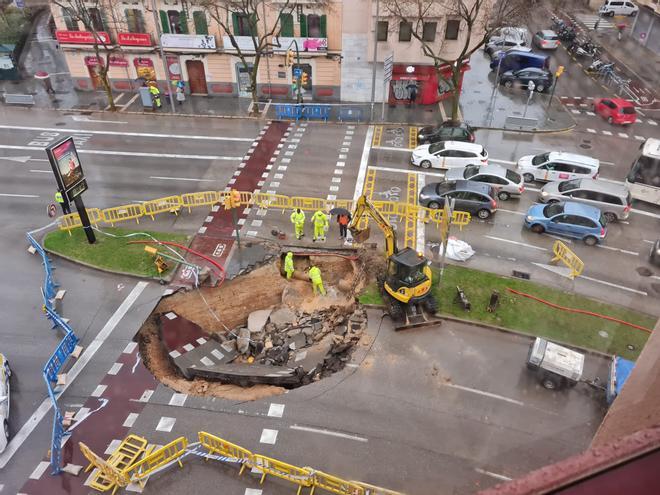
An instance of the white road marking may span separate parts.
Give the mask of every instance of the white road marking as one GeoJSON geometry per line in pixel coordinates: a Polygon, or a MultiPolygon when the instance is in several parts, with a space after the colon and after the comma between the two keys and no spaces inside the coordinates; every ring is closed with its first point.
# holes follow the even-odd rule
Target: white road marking
{"type": "Polygon", "coordinates": [[[119,111],[122,111],[129,107],[139,96],[139,93],[138,93],[134,95],[126,104],[122,105],[122,109],[119,111]]]}
{"type": "Polygon", "coordinates": [[[52,170],[46,170],[30,169],[29,172],[34,173],[53,173],[52,170]]]}
{"type": "Polygon", "coordinates": [[[276,443],[278,432],[278,430],[264,428],[261,435],[260,439],[260,443],[270,444],[273,445],[276,443]]]}
{"type": "Polygon", "coordinates": [[[622,138],[627,138],[629,137],[628,134],[620,132],[616,134],[618,135],[618,136],[622,138]]]}
{"type": "Polygon", "coordinates": [[[528,244],[516,241],[510,240],[488,235],[484,236],[490,239],[521,246],[543,251],[548,251],[548,249],[546,248],[541,247],[528,244]]]}
{"type": "Polygon", "coordinates": [[[505,209],[501,208],[498,208],[497,212],[503,212],[517,215],[522,216],[527,215],[525,214],[527,213],[518,211],[505,209]]]}
{"type": "Polygon", "coordinates": [[[121,444],[121,440],[119,439],[113,439],[109,444],[105,451],[104,450],[104,454],[109,455],[113,453],[119,446],[121,444]]]}
{"type": "Polygon", "coordinates": [[[271,417],[275,417],[279,418],[283,417],[285,406],[284,404],[271,403],[269,407],[269,409],[267,415],[271,417]]]}
{"type": "Polygon", "coordinates": [[[156,427],[156,431],[169,432],[171,432],[175,423],[176,423],[176,418],[168,417],[161,417],[156,427]]]}
{"type": "Polygon", "coordinates": [[[641,141],[645,141],[646,139],[645,137],[637,135],[634,135],[635,139],[641,141]]]}
{"type": "Polygon", "coordinates": [[[199,182],[216,182],[215,180],[209,179],[186,178],[176,177],[153,176],[152,176],[150,176],[149,179],[168,180],[190,181],[199,182]]]}
{"type": "Polygon", "coordinates": [[[109,375],[117,375],[123,366],[123,363],[117,363],[117,362],[113,364],[111,368],[107,373],[109,375]]]}
{"type": "MultiPolygon", "coordinates": [[[[244,494],[245,495],[262,495],[262,490],[258,489],[248,488],[246,488],[244,494]]],[[[258,472],[261,473],[261,471],[258,472]]]]}
{"type": "Polygon", "coordinates": [[[496,479],[504,481],[509,481],[513,479],[503,475],[502,475],[488,471],[477,468],[474,470],[478,473],[495,478],[496,479]]]}
{"type": "Polygon", "coordinates": [[[290,428],[295,430],[321,434],[363,442],[368,442],[367,438],[355,435],[324,429],[302,426],[295,424],[290,426],[290,428]]]}
{"type": "Polygon", "coordinates": [[[580,275],[579,278],[587,280],[605,285],[623,290],[641,295],[648,296],[647,292],[634,289],[605,281],[589,277],[584,275],[580,275]]]}
{"type": "Polygon", "coordinates": [[[443,173],[426,172],[418,170],[404,169],[399,169],[387,167],[369,166],[369,168],[374,170],[381,171],[400,173],[407,173],[405,174],[411,173],[416,174],[422,176],[428,175],[429,176],[433,176],[437,177],[444,178],[445,174],[443,173]]]}
{"type": "Polygon", "coordinates": [[[107,385],[99,384],[91,394],[92,397],[101,397],[101,396],[105,391],[107,387],[107,385]]]}
{"type": "Polygon", "coordinates": [[[597,132],[596,130],[591,128],[587,128],[587,130],[586,128],[587,132],[591,133],[595,133],[597,132]]]}
{"type": "Polygon", "coordinates": [[[391,147],[383,146],[375,146],[371,149],[377,150],[390,151],[398,151],[402,152],[411,153],[412,150],[408,148],[391,147]]]}
{"type": "MultiPolygon", "coordinates": [[[[148,282],[140,281],[132,290],[99,332],[83,353],[73,365],[67,375],[67,382],[59,391],[60,395],[64,393],[91,360],[101,346],[107,339],[147,286],[148,282]]],[[[9,461],[51,408],[52,404],[50,398],[46,398],[11,440],[4,451],[0,456],[0,469],[4,468],[9,461]]]]}
{"type": "Polygon", "coordinates": [[[30,475],[28,479],[39,480],[45,471],[48,467],[50,463],[46,461],[41,461],[30,475]]]}
{"type": "Polygon", "coordinates": [[[359,168],[353,200],[355,203],[362,194],[368,163],[372,140],[373,140],[374,126],[370,125],[367,131],[359,168]]]}
{"type": "Polygon", "coordinates": [[[653,244],[656,242],[654,241],[643,239],[642,241],[646,243],[653,244]]]}
{"type": "Polygon", "coordinates": [[[139,415],[138,413],[129,413],[122,425],[123,427],[132,428],[139,415]]]}
{"type": "Polygon", "coordinates": [[[605,130],[601,131],[602,133],[603,134],[608,136],[612,136],[612,132],[605,130]]]}
{"type": "Polygon", "coordinates": [[[489,158],[489,162],[500,163],[500,164],[515,165],[517,162],[514,161],[497,159],[489,158]]]}
{"type": "Polygon", "coordinates": [[[0,160],[5,160],[23,163],[25,163],[31,159],[31,157],[29,156],[3,156],[5,157],[0,157],[0,160]]]}
{"type": "Polygon", "coordinates": [[[10,193],[0,193],[0,196],[3,197],[8,197],[27,198],[37,198],[40,196],[36,195],[14,194],[10,193]]]}
{"type": "MultiPolygon", "coordinates": [[[[656,218],[660,218],[660,214],[657,214],[641,210],[633,209],[632,208],[631,213],[636,213],[642,215],[651,217],[656,218]]],[[[602,180],[604,179],[599,179],[602,180]]]]}
{"type": "MultiPolygon", "coordinates": [[[[97,130],[83,130],[63,128],[49,128],[5,125],[0,125],[0,129],[39,131],[45,131],[76,134],[80,133],[93,134],[122,136],[178,139],[208,140],[219,141],[253,142],[255,138],[245,138],[216,136],[184,135],[180,134],[164,134],[150,133],[128,132],[97,130]]],[[[120,122],[100,120],[78,119],[74,118],[74,120],[81,120],[87,122],[112,123],[118,123],[125,124],[128,122],[120,122]]]]}
{"type": "Polygon", "coordinates": [[[443,385],[453,388],[492,398],[500,400],[521,406],[526,405],[521,401],[520,401],[499,395],[484,391],[450,383],[446,383],[443,385]]]}
{"type": "Polygon", "coordinates": [[[588,111],[585,113],[589,116],[595,116],[595,113],[590,111],[588,111]]]}
{"type": "Polygon", "coordinates": [[[653,126],[657,126],[658,124],[658,123],[652,120],[648,120],[648,124],[653,126]]]}
{"type": "Polygon", "coordinates": [[[169,402],[169,405],[174,406],[183,406],[188,396],[187,394],[181,393],[174,393],[171,398],[169,402]]]}
{"type": "Polygon", "coordinates": [[[636,256],[639,256],[639,253],[637,252],[630,251],[623,249],[613,247],[599,244],[597,244],[597,247],[603,249],[619,252],[636,256]]]}

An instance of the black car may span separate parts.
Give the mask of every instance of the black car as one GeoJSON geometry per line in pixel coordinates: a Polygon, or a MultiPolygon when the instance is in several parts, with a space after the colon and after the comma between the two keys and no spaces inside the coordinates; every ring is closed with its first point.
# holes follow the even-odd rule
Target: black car
{"type": "Polygon", "coordinates": [[[649,259],[651,263],[655,265],[660,267],[660,239],[658,239],[653,245],[651,249],[649,259]]]}
{"type": "Polygon", "coordinates": [[[481,219],[487,219],[497,210],[496,193],[494,188],[488,184],[469,180],[458,180],[427,184],[421,191],[419,195],[419,201],[420,205],[428,208],[437,209],[444,207],[445,200],[450,199],[455,199],[455,210],[460,211],[465,211],[476,215],[481,219]]]}
{"type": "Polygon", "coordinates": [[[418,132],[417,139],[418,145],[445,141],[475,142],[474,130],[467,124],[463,122],[450,121],[446,121],[437,126],[428,126],[421,128],[418,132]]]}
{"type": "Polygon", "coordinates": [[[500,77],[500,84],[503,84],[505,87],[510,88],[517,86],[527,87],[529,82],[533,81],[535,85],[535,90],[539,92],[546,92],[551,88],[553,81],[553,75],[550,71],[543,69],[531,67],[514,71],[505,71],[500,77]]]}

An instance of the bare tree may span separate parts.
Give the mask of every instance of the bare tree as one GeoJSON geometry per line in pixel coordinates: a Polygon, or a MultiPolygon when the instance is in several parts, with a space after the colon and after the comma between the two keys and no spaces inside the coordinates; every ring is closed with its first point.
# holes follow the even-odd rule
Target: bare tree
{"type": "Polygon", "coordinates": [[[98,33],[110,31],[109,26],[107,26],[102,14],[105,8],[112,8],[112,4],[104,5],[98,0],[53,0],[53,3],[61,7],[63,14],[67,16],[74,22],[81,22],[85,30],[91,33],[93,37],[93,42],[92,46],[99,66],[99,70],[98,74],[106,93],[110,110],[116,111],[112,90],[108,76],[111,56],[115,50],[115,45],[108,39],[106,39],[98,33]]]}
{"type": "Polygon", "coordinates": [[[512,25],[521,20],[529,7],[530,0],[456,0],[384,0],[387,13],[400,21],[411,23],[411,36],[420,43],[423,54],[432,60],[439,80],[445,80],[451,89],[452,97],[451,119],[458,119],[461,73],[463,65],[476,50],[483,46],[497,28],[506,25],[512,25]],[[438,34],[441,41],[428,41],[424,33],[424,26],[430,19],[438,19],[458,21],[457,37],[450,50],[444,43],[448,23],[444,21],[445,31],[438,34]],[[449,67],[452,72],[448,81],[443,73],[443,67],[449,67]]]}

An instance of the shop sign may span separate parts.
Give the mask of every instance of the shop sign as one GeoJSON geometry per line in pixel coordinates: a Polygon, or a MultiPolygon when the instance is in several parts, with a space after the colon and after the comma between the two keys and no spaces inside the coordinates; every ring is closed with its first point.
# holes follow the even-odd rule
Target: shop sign
{"type": "Polygon", "coordinates": [[[196,35],[174,34],[163,34],[161,37],[161,44],[163,48],[175,48],[198,49],[209,49],[216,50],[216,44],[215,37],[211,35],[196,35]]]}
{"type": "MultiPolygon", "coordinates": [[[[94,33],[85,31],[68,31],[58,30],[56,33],[56,38],[60,43],[81,44],[94,44],[95,40],[94,33]]],[[[101,43],[107,44],[111,43],[110,37],[107,32],[95,32],[96,36],[101,43]]]]}
{"type": "Polygon", "coordinates": [[[134,65],[137,67],[153,67],[153,61],[148,58],[144,58],[138,57],[134,59],[134,65]]]}
{"type": "Polygon", "coordinates": [[[109,60],[109,64],[110,66],[123,67],[127,67],[128,65],[128,61],[124,58],[120,56],[115,56],[111,55],[109,60]]]}
{"type": "Polygon", "coordinates": [[[85,65],[89,67],[94,67],[98,66],[103,65],[102,61],[99,58],[95,56],[85,56],[84,61],[85,65]]]}
{"type": "Polygon", "coordinates": [[[181,68],[179,61],[178,56],[174,55],[167,55],[166,58],[167,66],[171,82],[172,81],[178,81],[182,79],[181,68]]]}
{"type": "Polygon", "coordinates": [[[118,33],[117,39],[120,45],[129,46],[145,46],[150,47],[152,46],[152,42],[150,34],[146,33],[118,33]]]}
{"type": "MultiPolygon", "coordinates": [[[[308,52],[327,51],[328,44],[327,43],[327,38],[318,38],[296,37],[278,37],[279,45],[273,48],[274,51],[286,51],[292,44],[295,39],[300,51],[308,52]]],[[[294,46],[291,47],[293,50],[294,46]]]]}

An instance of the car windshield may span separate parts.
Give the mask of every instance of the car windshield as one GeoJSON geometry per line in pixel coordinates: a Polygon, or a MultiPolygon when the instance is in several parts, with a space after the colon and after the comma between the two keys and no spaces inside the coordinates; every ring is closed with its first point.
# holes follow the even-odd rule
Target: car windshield
{"type": "Polygon", "coordinates": [[[429,149],[429,153],[433,154],[444,149],[445,147],[444,142],[440,142],[438,143],[437,143],[430,145],[429,149]]]}
{"type": "Polygon", "coordinates": [[[580,186],[581,179],[573,179],[575,180],[564,181],[559,183],[558,188],[559,192],[564,192],[576,189],[580,186]]]}
{"type": "Polygon", "coordinates": [[[521,182],[522,180],[520,174],[508,169],[506,169],[505,176],[508,180],[512,182],[517,184],[521,182]]]}
{"type": "Polygon", "coordinates": [[[535,165],[539,165],[543,163],[548,161],[549,157],[549,153],[545,153],[537,155],[532,159],[532,164],[535,165]]]}
{"type": "Polygon", "coordinates": [[[463,176],[465,179],[469,179],[475,175],[479,172],[479,167],[474,165],[468,165],[464,170],[463,176]]]}
{"type": "Polygon", "coordinates": [[[607,218],[605,216],[601,214],[600,217],[600,223],[602,227],[605,227],[607,224],[607,218]]]}
{"type": "Polygon", "coordinates": [[[554,41],[558,40],[558,36],[556,35],[550,34],[546,34],[548,35],[544,35],[544,39],[552,41],[554,41]]]}
{"type": "Polygon", "coordinates": [[[565,207],[561,204],[554,203],[556,204],[550,204],[546,206],[543,210],[543,213],[546,218],[549,218],[559,214],[563,213],[565,207]]]}
{"type": "Polygon", "coordinates": [[[630,115],[634,115],[635,113],[635,108],[631,106],[629,107],[623,107],[622,110],[622,114],[630,115]]]}

